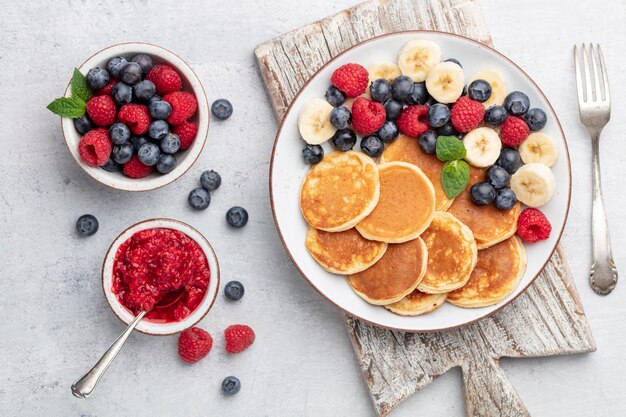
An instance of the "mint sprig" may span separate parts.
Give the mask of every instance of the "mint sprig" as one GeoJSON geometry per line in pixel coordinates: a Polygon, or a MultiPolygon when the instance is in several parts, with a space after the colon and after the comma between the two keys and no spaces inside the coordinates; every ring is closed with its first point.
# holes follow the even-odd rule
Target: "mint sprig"
{"type": "Polygon", "coordinates": [[[74,70],[71,82],[71,97],[64,97],[58,98],[51,102],[47,107],[52,112],[60,116],[74,119],[82,117],[85,113],[86,109],[86,103],[92,95],[92,93],[88,85],[85,76],[77,69],[74,70]]]}
{"type": "Polygon", "coordinates": [[[77,69],[75,67],[73,74],[71,82],[72,92],[72,97],[80,99],[87,102],[92,95],[92,93],[87,83],[86,77],[77,69]]]}
{"type": "Polygon", "coordinates": [[[469,182],[469,177],[470,173],[469,166],[464,160],[457,160],[449,161],[444,164],[441,174],[441,179],[443,188],[448,198],[454,198],[460,194],[466,187],[469,182]]]}
{"type": "Polygon", "coordinates": [[[439,160],[446,162],[462,159],[466,156],[466,150],[464,145],[462,141],[457,138],[453,136],[438,136],[436,143],[436,155],[439,160]]]}

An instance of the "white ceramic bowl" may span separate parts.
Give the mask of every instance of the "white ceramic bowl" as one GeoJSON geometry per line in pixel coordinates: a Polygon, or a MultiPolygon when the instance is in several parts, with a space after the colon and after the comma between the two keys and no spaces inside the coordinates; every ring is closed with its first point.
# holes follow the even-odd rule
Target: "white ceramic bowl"
{"type": "Polygon", "coordinates": [[[135,315],[120,303],[117,297],[112,291],[113,268],[115,257],[119,247],[136,232],[154,228],[165,228],[177,230],[182,232],[198,243],[206,256],[211,273],[208,288],[204,298],[200,305],[188,316],[179,322],[167,323],[152,322],[144,319],[137,325],[136,330],[151,335],[169,335],[183,331],[193,326],[203,318],[210,310],[216,298],[219,289],[220,277],[219,265],[215,252],[204,236],[194,228],[183,222],[176,220],[163,218],[146,220],[129,227],[118,236],[111,245],[105,257],[102,270],[102,284],[104,293],[108,303],[116,316],[122,321],[127,324],[133,320],[135,315]]]}
{"type": "MultiPolygon", "coordinates": [[[[99,167],[91,167],[82,161],[78,153],[78,144],[82,136],[74,129],[73,119],[62,118],[62,129],[66,144],[75,160],[85,172],[98,182],[115,189],[126,191],[147,191],[162,187],[181,177],[195,162],[201,153],[207,139],[210,119],[209,108],[206,94],[200,80],[188,64],[171,51],[158,46],[145,43],[134,42],[114,45],[101,50],[86,60],[79,68],[80,72],[86,75],[91,68],[98,67],[106,68],[107,61],[116,56],[122,56],[128,59],[139,53],[145,53],[151,56],[156,64],[167,63],[176,69],[181,76],[183,83],[183,89],[195,94],[198,104],[198,109],[192,120],[199,127],[196,138],[190,149],[176,153],[177,165],[173,171],[167,174],[154,173],[147,177],[140,179],[135,179],[124,176],[121,172],[108,172],[99,167]]],[[[71,95],[71,85],[68,85],[65,93],[66,97],[71,95]]]]}

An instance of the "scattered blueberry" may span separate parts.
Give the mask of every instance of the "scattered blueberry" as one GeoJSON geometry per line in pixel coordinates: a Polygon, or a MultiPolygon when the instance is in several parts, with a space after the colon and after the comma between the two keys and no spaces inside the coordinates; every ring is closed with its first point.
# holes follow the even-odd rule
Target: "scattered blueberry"
{"type": "Polygon", "coordinates": [[[111,157],[116,163],[120,164],[124,164],[128,162],[132,158],[134,151],[133,145],[129,143],[122,144],[113,146],[112,150],[111,157]]]}
{"type": "Polygon", "coordinates": [[[236,394],[240,391],[241,387],[240,381],[237,377],[233,376],[228,376],[223,380],[222,385],[222,390],[225,395],[231,396],[236,394]]]}
{"type": "Polygon", "coordinates": [[[161,139],[160,144],[161,151],[165,153],[172,154],[176,153],[179,149],[181,144],[180,139],[178,135],[172,133],[168,133],[161,139]]]}
{"type": "Polygon", "coordinates": [[[151,57],[149,55],[145,54],[138,54],[132,58],[132,62],[134,62],[138,64],[142,69],[143,74],[147,74],[149,72],[153,65],[153,61],[151,57]]]}
{"type": "Polygon", "coordinates": [[[88,85],[92,90],[96,90],[102,88],[108,84],[110,77],[108,71],[101,68],[97,67],[89,70],[89,71],[86,77],[88,85]]]}
{"type": "Polygon", "coordinates": [[[427,119],[430,126],[434,128],[439,128],[443,126],[450,121],[450,110],[445,104],[437,103],[430,106],[428,111],[428,115],[427,119]]]}
{"type": "Polygon", "coordinates": [[[508,186],[510,181],[510,174],[503,168],[497,165],[493,165],[487,172],[487,179],[490,184],[496,189],[501,189],[508,186]]]}
{"type": "Polygon", "coordinates": [[[345,94],[335,87],[336,86],[331,85],[327,90],[325,94],[326,100],[334,107],[340,106],[345,102],[346,98],[345,94]]]}
{"type": "Polygon", "coordinates": [[[137,154],[140,161],[144,164],[150,166],[154,166],[158,161],[161,152],[160,152],[159,148],[156,144],[149,142],[145,143],[138,149],[137,154]]]}
{"type": "Polygon", "coordinates": [[[384,142],[378,136],[374,135],[365,136],[361,141],[360,145],[363,152],[367,155],[373,158],[379,156],[383,152],[384,148],[384,142]]]}
{"type": "Polygon", "coordinates": [[[516,149],[506,147],[501,149],[500,155],[495,164],[505,169],[511,175],[515,173],[523,164],[521,157],[519,153],[516,149]]]}
{"type": "Polygon", "coordinates": [[[524,117],[524,119],[529,127],[531,131],[536,131],[540,130],[544,128],[547,122],[547,118],[546,113],[541,109],[537,108],[533,108],[528,111],[524,117]]]}
{"type": "Polygon", "coordinates": [[[420,146],[423,151],[428,154],[435,154],[436,150],[437,134],[433,130],[429,130],[419,135],[418,140],[420,146]]]}
{"type": "Polygon", "coordinates": [[[134,94],[136,98],[140,100],[147,101],[156,93],[156,86],[152,81],[148,80],[142,80],[134,86],[134,94]]]}
{"type": "Polygon", "coordinates": [[[393,98],[399,101],[403,102],[407,100],[411,95],[413,91],[415,84],[411,78],[407,76],[399,76],[393,80],[391,87],[392,93],[393,98]]]}
{"type": "Polygon", "coordinates": [[[212,170],[208,170],[203,172],[200,178],[200,182],[203,188],[204,188],[208,191],[213,191],[219,188],[221,184],[221,176],[216,171],[212,170]]]}
{"type": "Polygon", "coordinates": [[[140,147],[144,144],[149,142],[149,140],[144,136],[136,135],[132,135],[130,141],[135,151],[138,151],[140,147]]]}
{"type": "Polygon", "coordinates": [[[387,100],[391,98],[391,87],[389,83],[386,79],[377,79],[371,83],[370,88],[370,94],[373,100],[379,102],[383,103],[387,100]]]}
{"type": "Polygon", "coordinates": [[[98,231],[99,227],[99,223],[96,217],[90,214],[86,214],[81,216],[77,219],[76,225],[77,232],[82,236],[92,236],[98,231]]]}
{"type": "Polygon", "coordinates": [[[231,227],[238,228],[242,228],[247,224],[248,220],[248,215],[247,211],[243,208],[238,206],[234,206],[227,211],[226,216],[226,220],[231,227]]]}
{"type": "Polygon", "coordinates": [[[504,102],[503,106],[511,115],[518,116],[524,115],[528,111],[530,107],[530,101],[527,95],[522,92],[518,91],[513,91],[506,96],[504,102]]]}
{"type": "Polygon", "coordinates": [[[494,201],[496,207],[501,210],[508,210],[512,209],[515,205],[517,201],[516,195],[512,189],[508,188],[504,188],[497,191],[494,201]]]}
{"type": "Polygon", "coordinates": [[[149,105],[153,103],[154,102],[163,100],[162,99],[161,95],[155,94],[149,99],[148,100],[147,104],[149,105]]]}
{"type": "Polygon", "coordinates": [[[177,163],[176,157],[173,155],[162,153],[159,158],[156,164],[156,168],[158,172],[162,174],[166,174],[172,171],[176,167],[177,163]]]}
{"type": "Polygon", "coordinates": [[[229,300],[236,301],[240,300],[244,295],[245,289],[242,283],[238,281],[230,281],[225,285],[224,290],[225,295],[229,300]]]}
{"type": "Polygon", "coordinates": [[[155,100],[157,101],[152,101],[149,105],[149,111],[151,116],[153,120],[166,120],[172,112],[172,108],[169,102],[159,100],[155,100]]]}
{"type": "Polygon", "coordinates": [[[508,113],[506,109],[502,106],[497,105],[493,105],[488,108],[485,112],[484,117],[484,121],[487,126],[492,127],[496,127],[502,125],[507,117],[508,113]]]}
{"type": "Polygon", "coordinates": [[[105,164],[101,166],[101,168],[108,172],[117,172],[121,170],[121,166],[117,163],[110,157],[105,164]]]}
{"type": "Polygon", "coordinates": [[[84,134],[93,129],[93,124],[87,115],[88,114],[85,114],[79,118],[75,119],[74,120],[74,124],[75,128],[80,134],[84,134]]]}
{"type": "Polygon", "coordinates": [[[390,99],[385,102],[384,105],[386,113],[386,120],[395,120],[399,117],[401,113],[403,108],[403,104],[401,102],[394,99],[390,99]]]}
{"type": "Polygon", "coordinates": [[[471,186],[469,193],[472,200],[476,205],[486,205],[490,203],[494,200],[496,194],[496,190],[492,185],[487,182],[480,182],[482,183],[477,183],[471,186]]]}
{"type": "Polygon", "coordinates": [[[389,143],[394,141],[399,135],[399,129],[394,121],[386,121],[378,132],[378,135],[384,142],[389,143]]]}
{"type": "Polygon", "coordinates": [[[154,139],[157,140],[163,139],[169,132],[169,126],[167,122],[163,120],[155,120],[150,123],[148,133],[149,136],[154,139]]]}
{"type": "Polygon", "coordinates": [[[129,85],[135,85],[140,81],[142,77],[143,71],[141,67],[138,63],[134,62],[129,62],[122,68],[121,75],[121,81],[129,85]]]}
{"type": "Polygon", "coordinates": [[[453,58],[449,58],[444,61],[445,62],[452,62],[458,65],[462,68],[463,68],[461,64],[457,59],[453,58]]]}
{"type": "Polygon", "coordinates": [[[335,132],[332,138],[333,145],[337,150],[344,151],[348,151],[352,149],[356,143],[357,139],[355,132],[350,129],[340,129],[335,132]]]}
{"type": "Polygon", "coordinates": [[[308,163],[313,165],[319,163],[323,159],[324,153],[323,148],[319,145],[306,145],[302,152],[304,160],[308,163]]]}
{"type": "Polygon", "coordinates": [[[192,208],[199,210],[203,210],[207,208],[210,204],[210,195],[208,191],[201,187],[199,187],[194,189],[190,192],[188,197],[188,201],[192,208]]]}
{"type": "Polygon", "coordinates": [[[352,122],[352,116],[350,112],[347,107],[343,106],[338,106],[340,107],[336,107],[331,111],[330,118],[331,123],[338,129],[346,129],[352,122]]]}
{"type": "Polygon", "coordinates": [[[430,96],[427,90],[424,81],[419,83],[415,83],[413,90],[409,96],[406,101],[408,105],[415,105],[419,104],[422,105],[426,103],[430,98],[430,96]]]}
{"type": "Polygon", "coordinates": [[[122,69],[128,62],[125,58],[117,56],[111,59],[107,64],[107,69],[110,75],[118,80],[120,78],[122,69]]]}
{"type": "Polygon", "coordinates": [[[120,106],[131,102],[133,97],[132,91],[132,87],[122,82],[117,82],[113,87],[112,91],[112,95],[115,102],[120,106]]]}
{"type": "Polygon", "coordinates": [[[491,96],[492,92],[492,88],[490,84],[486,80],[478,79],[470,83],[467,91],[470,98],[481,103],[487,101],[491,96]]]}
{"type": "Polygon", "coordinates": [[[211,111],[213,115],[217,118],[221,120],[225,120],[232,116],[233,110],[233,106],[228,100],[224,99],[218,99],[212,103],[211,107],[211,111]]]}
{"type": "Polygon", "coordinates": [[[445,136],[455,136],[459,135],[459,133],[454,127],[451,122],[449,122],[437,129],[437,131],[438,135],[445,136]]]}
{"type": "Polygon", "coordinates": [[[121,145],[127,143],[130,139],[131,133],[129,128],[125,124],[118,122],[116,122],[109,127],[109,137],[114,145],[121,145]]]}

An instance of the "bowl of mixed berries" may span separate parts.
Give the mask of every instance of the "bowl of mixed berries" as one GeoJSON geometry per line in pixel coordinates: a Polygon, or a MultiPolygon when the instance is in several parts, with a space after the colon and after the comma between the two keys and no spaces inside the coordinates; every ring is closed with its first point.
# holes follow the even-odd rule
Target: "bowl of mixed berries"
{"type": "Polygon", "coordinates": [[[76,162],[95,180],[112,188],[128,191],[147,191],[167,185],[183,175],[195,163],[203,148],[208,134],[209,112],[206,94],[198,77],[187,63],[175,54],[161,47],[144,43],[123,43],[105,48],[92,56],[74,72],[64,96],[53,101],[48,107],[54,113],[62,116],[62,130],[67,145],[76,162]]]}

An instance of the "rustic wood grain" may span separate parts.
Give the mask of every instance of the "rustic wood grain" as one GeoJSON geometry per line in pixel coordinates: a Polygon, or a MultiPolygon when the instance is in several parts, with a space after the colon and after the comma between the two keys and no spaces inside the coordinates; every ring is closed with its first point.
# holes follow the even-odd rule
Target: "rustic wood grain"
{"type": "MultiPolygon", "coordinates": [[[[460,329],[436,333],[405,333],[379,328],[350,317],[346,317],[346,325],[376,410],[383,417],[402,401],[454,366],[462,367],[467,416],[529,416],[527,409],[499,365],[499,357],[528,357],[578,353],[594,351],[596,347],[564,255],[559,247],[543,272],[532,286],[507,307],[490,317],[460,329]]],[[[258,64],[277,118],[281,118],[300,87],[329,59],[353,45],[377,35],[408,29],[433,29],[460,34],[491,46],[491,38],[477,0],[371,0],[335,15],[286,34],[258,46],[255,51],[258,64]]]]}

